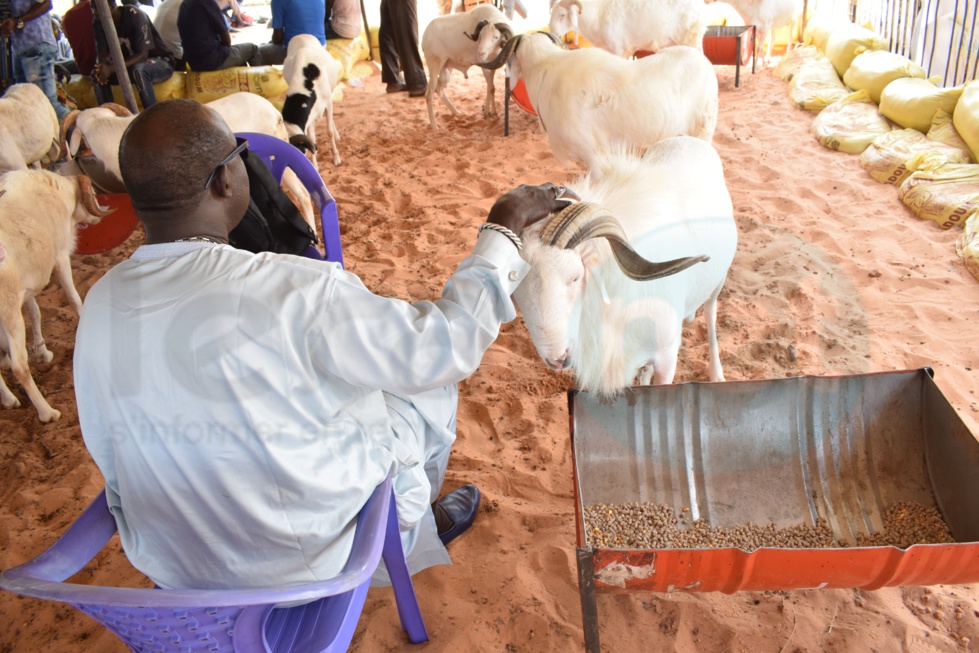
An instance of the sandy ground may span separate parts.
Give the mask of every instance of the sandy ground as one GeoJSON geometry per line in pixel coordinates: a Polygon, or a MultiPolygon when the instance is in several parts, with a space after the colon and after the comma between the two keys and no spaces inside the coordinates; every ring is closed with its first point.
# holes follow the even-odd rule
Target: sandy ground
{"type": "MultiPolygon", "coordinates": [[[[740,232],[739,248],[719,308],[719,339],[728,380],[882,371],[933,366],[937,382],[974,434],[979,432],[977,388],[979,285],[954,254],[955,233],[917,219],[898,201],[896,189],[873,181],[852,156],[823,149],[808,132],[813,116],[789,104],[784,84],[769,72],[744,75],[735,89],[733,68],[718,67],[722,105],[715,144],[723,159],[740,232]]],[[[581,651],[582,623],[576,578],[572,470],[565,392],[571,381],[544,368],[520,318],[505,327],[477,372],[460,386],[459,428],[445,489],[476,482],[484,494],[484,506],[472,530],[449,547],[455,565],[429,569],[414,578],[432,641],[410,648],[399,627],[391,590],[371,590],[352,648],[356,651],[581,651]]],[[[377,292],[409,299],[433,298],[476,239],[476,230],[496,196],[522,182],[569,181],[576,173],[557,164],[533,117],[514,108],[509,138],[503,137],[503,120],[481,117],[482,76],[454,77],[450,93],[463,115],[452,119],[440,105],[441,132],[429,130],[424,100],[386,94],[377,74],[347,91],[336,112],[343,164],[336,169],[324,161],[322,173],[339,204],[347,266],[377,292]]],[[[930,652],[979,651],[979,585],[878,590],[810,590],[723,594],[599,595],[603,651],[819,652],[828,651],[930,652]]],[[[97,493],[103,482],[81,442],[73,396],[71,361],[76,321],[60,289],[53,285],[40,295],[47,341],[55,356],[53,363],[33,368],[38,385],[63,416],[56,424],[42,425],[18,386],[13,390],[28,407],[0,412],[0,569],[20,563],[50,544],[97,493]]],[[[70,606],[0,594],[0,652],[122,652],[123,644],[70,606]]],[[[707,346],[702,318],[685,329],[677,382],[706,380],[707,346]]],[[[142,242],[138,230],[124,246],[97,256],[75,257],[75,281],[82,296],[99,277],[142,242]]],[[[103,583],[146,584],[115,546],[101,555],[82,576],[103,583]]]]}

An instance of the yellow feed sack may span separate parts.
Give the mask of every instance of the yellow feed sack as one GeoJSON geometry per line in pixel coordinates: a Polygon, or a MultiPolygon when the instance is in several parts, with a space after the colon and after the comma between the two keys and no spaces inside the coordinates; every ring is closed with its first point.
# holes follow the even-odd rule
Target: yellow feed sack
{"type": "MultiPolygon", "coordinates": [[[[75,101],[79,109],[91,108],[99,105],[90,78],[82,76],[73,76],[72,80],[66,85],[66,91],[75,101]]],[[[186,97],[185,90],[185,73],[178,71],[173,74],[170,79],[154,85],[154,90],[157,101],[173,99],[186,97]]],[[[120,86],[111,86],[114,101],[119,104],[125,106],[120,86]]],[[[133,91],[138,109],[143,108],[137,91],[134,86],[133,91]]]]}
{"type": "Polygon", "coordinates": [[[826,43],[825,53],[832,63],[837,73],[841,78],[845,75],[853,60],[860,52],[871,50],[887,50],[888,42],[868,28],[856,25],[851,23],[832,31],[826,43]]]}
{"type": "Polygon", "coordinates": [[[825,16],[816,15],[809,19],[803,34],[803,43],[806,45],[814,45],[821,51],[825,52],[827,41],[831,33],[835,30],[850,24],[849,22],[838,19],[825,16]]]}
{"type": "Polygon", "coordinates": [[[352,73],[357,62],[367,59],[370,50],[363,38],[360,36],[354,39],[332,39],[327,41],[326,49],[341,65],[339,81],[346,81],[353,78],[352,73]]]}
{"type": "Polygon", "coordinates": [[[953,121],[955,129],[971,150],[975,158],[979,160],[979,83],[974,81],[967,84],[953,112],[953,121]]]}
{"type": "Polygon", "coordinates": [[[901,78],[924,78],[928,75],[923,68],[906,57],[884,50],[863,51],[855,57],[843,77],[843,82],[850,88],[854,90],[867,90],[872,100],[879,105],[882,91],[891,81],[901,78]]]}
{"type": "Polygon", "coordinates": [[[873,178],[879,182],[900,185],[911,173],[907,165],[908,161],[914,158],[917,167],[937,168],[948,163],[970,163],[970,156],[967,149],[953,147],[931,139],[913,129],[904,129],[891,131],[876,138],[862,154],[859,159],[860,166],[873,178]]]}
{"type": "Polygon", "coordinates": [[[743,19],[737,10],[730,4],[723,2],[716,2],[705,5],[705,14],[708,20],[707,26],[742,26],[745,24],[743,19]]]}
{"type": "Polygon", "coordinates": [[[789,97],[797,105],[815,113],[819,113],[828,105],[849,95],[849,91],[840,80],[831,62],[825,57],[810,59],[802,64],[789,83],[789,97]]]}
{"type": "Polygon", "coordinates": [[[962,92],[962,87],[944,89],[936,86],[926,79],[912,78],[902,78],[893,81],[885,87],[881,94],[879,111],[884,116],[903,127],[916,129],[924,133],[929,130],[936,112],[940,109],[952,114],[962,92]]]}
{"type": "Polygon", "coordinates": [[[970,160],[965,162],[975,163],[976,159],[968,146],[958,133],[953,124],[952,117],[949,113],[943,110],[939,109],[936,113],[927,135],[930,140],[936,141],[960,150],[969,154],[970,160]]]}
{"type": "Polygon", "coordinates": [[[801,66],[805,64],[807,61],[820,58],[825,59],[824,55],[813,45],[807,45],[795,49],[787,53],[779,62],[776,68],[776,73],[781,80],[786,81],[790,81],[797,73],[801,66]]]}
{"type": "Polygon", "coordinates": [[[250,92],[266,98],[281,111],[288,85],[284,79],[280,68],[269,66],[259,67],[237,67],[218,71],[186,73],[186,97],[205,103],[236,92],[250,92]]]}
{"type": "Polygon", "coordinates": [[[979,281],[979,211],[972,214],[966,221],[964,227],[964,231],[957,240],[955,246],[956,252],[962,259],[966,267],[975,278],[979,281]]]}
{"type": "Polygon", "coordinates": [[[887,120],[878,114],[876,104],[871,100],[867,91],[858,91],[831,104],[818,114],[812,123],[811,131],[823,147],[857,155],[862,152],[880,135],[890,131],[891,127],[887,120]]]}
{"type": "MultiPolygon", "coordinates": [[[[968,216],[979,209],[979,164],[947,164],[935,169],[919,169],[911,174],[899,187],[899,197],[912,211],[918,217],[934,221],[944,228],[962,225],[968,216]]],[[[913,157],[907,163],[908,169],[914,169],[917,165],[927,166],[929,162],[922,162],[913,157]]]]}

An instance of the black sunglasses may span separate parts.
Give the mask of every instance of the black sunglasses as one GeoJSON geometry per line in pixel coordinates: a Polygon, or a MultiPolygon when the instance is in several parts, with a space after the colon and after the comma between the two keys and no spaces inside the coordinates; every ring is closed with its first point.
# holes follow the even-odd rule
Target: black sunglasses
{"type": "Polygon", "coordinates": [[[204,189],[207,190],[214,180],[219,168],[228,164],[238,156],[247,157],[249,144],[246,139],[235,136],[237,145],[235,149],[216,166],[205,182],[204,189]]]}

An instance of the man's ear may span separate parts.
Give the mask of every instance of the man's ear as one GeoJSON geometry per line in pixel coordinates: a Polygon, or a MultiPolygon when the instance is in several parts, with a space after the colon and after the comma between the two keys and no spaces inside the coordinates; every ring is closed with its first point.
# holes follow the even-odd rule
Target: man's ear
{"type": "Polygon", "coordinates": [[[235,190],[232,185],[232,177],[230,171],[230,163],[220,167],[217,172],[211,186],[220,196],[224,198],[232,196],[235,190]]]}

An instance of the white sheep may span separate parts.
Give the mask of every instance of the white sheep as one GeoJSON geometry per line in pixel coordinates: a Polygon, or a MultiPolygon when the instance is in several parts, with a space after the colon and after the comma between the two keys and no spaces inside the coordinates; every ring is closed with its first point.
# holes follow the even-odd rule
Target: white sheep
{"type": "Polygon", "coordinates": [[[713,147],[698,139],[681,136],[661,141],[642,157],[611,155],[607,174],[599,181],[586,177],[569,185],[583,200],[549,221],[534,225],[523,233],[523,255],[533,268],[513,294],[540,356],[552,370],[571,369],[580,388],[611,396],[638,378],[641,383],[671,384],[675,374],[683,321],[691,321],[703,305],[709,344],[709,380],[724,381],[716,335],[716,303],[735,253],[737,232],[720,159],[713,147]]]}
{"type": "Polygon", "coordinates": [[[332,95],[339,81],[340,65],[319,42],[317,38],[309,34],[301,34],[292,37],[289,42],[286,57],[283,63],[283,75],[288,85],[282,113],[292,144],[309,150],[316,166],[315,122],[325,115],[333,156],[334,165],[340,165],[341,161],[337,146],[340,136],[334,121],[332,95]]]}
{"type": "Polygon", "coordinates": [[[621,57],[630,57],[638,50],[657,51],[671,45],[686,45],[702,50],[702,39],[709,21],[703,0],[552,0],[549,32],[561,38],[569,32],[574,32],[577,46],[579,33],[595,46],[621,57]]]}
{"type": "MultiPolygon", "coordinates": [[[[73,157],[83,154],[94,156],[112,176],[111,183],[122,189],[122,178],[118,157],[119,144],[125,130],[134,118],[127,108],[114,103],[107,103],[98,107],[72,112],[65,118],[61,133],[62,148],[73,157]]],[[[270,135],[283,140],[288,140],[289,136],[281,114],[269,100],[255,93],[238,92],[211,101],[206,105],[219,113],[233,132],[256,132],[270,135]]],[[[315,232],[315,214],[309,192],[291,170],[287,169],[283,175],[281,185],[297,204],[299,210],[305,220],[315,232]]],[[[74,176],[83,172],[77,164],[72,163],[59,167],[58,173],[74,176]]]]}
{"type": "Polygon", "coordinates": [[[36,167],[39,163],[47,165],[59,159],[59,122],[51,102],[37,86],[31,83],[13,84],[0,99],[0,172],[36,167]]]}
{"type": "Polygon", "coordinates": [[[640,60],[626,60],[594,47],[568,51],[550,34],[537,32],[517,36],[507,42],[498,58],[484,66],[499,67],[510,59],[510,76],[524,80],[528,95],[556,158],[563,163],[581,161],[592,174],[598,174],[601,162],[607,153],[625,148],[644,149],[667,137],[689,135],[711,142],[716,127],[718,108],[718,82],[713,66],[700,50],[686,46],[673,46],[640,60]]]}
{"type": "MultiPolygon", "coordinates": [[[[425,29],[422,40],[422,49],[429,72],[429,80],[426,95],[427,106],[432,129],[438,128],[434,110],[434,97],[436,92],[454,116],[460,114],[445,93],[453,70],[459,70],[466,78],[468,69],[477,62],[486,62],[497,56],[503,44],[512,37],[512,29],[503,13],[491,5],[480,5],[468,12],[453,14],[434,18],[425,29]]],[[[482,108],[484,117],[492,118],[496,116],[494,70],[484,68],[483,72],[486,83],[486,98],[482,108]]]]}
{"type": "MultiPolygon", "coordinates": [[[[40,312],[34,296],[49,284],[53,270],[75,313],[80,313],[82,302],[73,284],[70,257],[76,245],[76,228],[79,223],[94,224],[110,212],[98,204],[88,178],[84,176],[70,178],[42,170],[11,171],[0,177],[0,240],[6,248],[6,259],[0,266],[0,342],[5,350],[4,364],[9,363],[14,375],[34,405],[42,422],[58,420],[60,413],[49,405],[36,386],[29,368],[28,359],[41,363],[51,362],[53,355],[46,347],[41,333],[40,312]],[[31,347],[27,347],[24,314],[28,319],[31,329],[31,347]]],[[[0,402],[6,409],[20,406],[19,402],[0,377],[0,402]]]]}
{"type": "Polygon", "coordinates": [[[767,39],[767,46],[764,53],[763,63],[767,64],[770,60],[774,44],[774,29],[790,23],[797,17],[801,15],[803,8],[803,0],[725,0],[737,10],[747,25],[754,25],[756,30],[755,55],[757,59],[767,39]]]}

